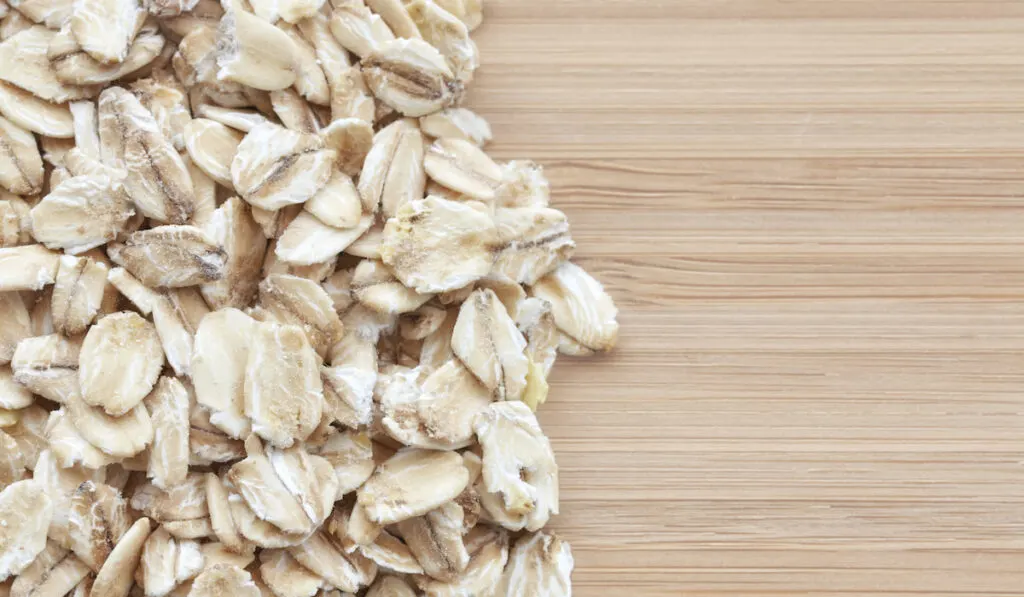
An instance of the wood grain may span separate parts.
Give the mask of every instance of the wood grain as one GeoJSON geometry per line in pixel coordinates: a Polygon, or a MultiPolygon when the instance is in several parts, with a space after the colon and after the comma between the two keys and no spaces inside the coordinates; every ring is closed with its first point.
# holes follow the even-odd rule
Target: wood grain
{"type": "Polygon", "coordinates": [[[617,353],[595,360],[561,359],[541,422],[553,438],[563,473],[563,513],[555,525],[574,545],[576,596],[816,596],[1024,595],[1024,57],[1024,3],[1011,0],[559,0],[488,0],[486,23],[477,36],[485,61],[470,101],[494,126],[496,155],[544,162],[554,186],[554,202],[571,217],[580,261],[605,282],[621,307],[622,337],[617,353]]]}

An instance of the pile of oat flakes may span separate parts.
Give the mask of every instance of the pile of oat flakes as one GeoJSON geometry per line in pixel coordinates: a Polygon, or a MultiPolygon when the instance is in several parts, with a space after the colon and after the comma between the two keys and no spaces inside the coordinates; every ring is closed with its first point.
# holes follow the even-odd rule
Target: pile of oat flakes
{"type": "Polygon", "coordinates": [[[571,552],[567,542],[542,529],[559,509],[558,465],[533,412],[544,402],[556,353],[583,355],[611,349],[617,337],[616,309],[600,283],[569,261],[574,249],[565,214],[549,206],[548,185],[539,167],[527,161],[495,162],[481,149],[492,137],[487,121],[460,105],[480,60],[469,33],[483,17],[477,0],[143,0],[0,0],[0,405],[0,597],[292,597],[393,596],[530,597],[570,595],[571,552]]]}

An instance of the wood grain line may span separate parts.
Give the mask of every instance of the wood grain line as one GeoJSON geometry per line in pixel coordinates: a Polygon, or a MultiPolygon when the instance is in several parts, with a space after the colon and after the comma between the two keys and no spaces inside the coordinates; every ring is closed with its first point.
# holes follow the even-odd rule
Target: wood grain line
{"type": "Polygon", "coordinates": [[[787,0],[487,0],[488,20],[477,37],[484,61],[469,102],[494,125],[494,155],[543,162],[553,186],[553,203],[570,216],[579,261],[604,281],[623,311],[620,349],[597,359],[560,358],[540,421],[552,438],[561,468],[563,509],[554,526],[572,542],[577,563],[574,586],[576,597],[628,596],[1003,597],[1024,595],[1024,4],[1008,0],[787,0]]]}

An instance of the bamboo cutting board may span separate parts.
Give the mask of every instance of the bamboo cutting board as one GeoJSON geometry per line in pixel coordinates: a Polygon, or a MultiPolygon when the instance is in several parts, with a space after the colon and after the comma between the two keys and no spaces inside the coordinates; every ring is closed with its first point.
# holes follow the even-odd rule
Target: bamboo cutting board
{"type": "Polygon", "coordinates": [[[1024,596],[1024,77],[1024,2],[1006,0],[487,0],[487,19],[477,38],[485,61],[470,103],[493,124],[497,157],[536,159],[545,165],[554,187],[553,202],[571,216],[580,262],[606,283],[621,308],[621,343],[615,354],[592,360],[560,359],[541,422],[554,441],[562,472],[563,512],[555,525],[574,545],[576,596],[1024,596]]]}

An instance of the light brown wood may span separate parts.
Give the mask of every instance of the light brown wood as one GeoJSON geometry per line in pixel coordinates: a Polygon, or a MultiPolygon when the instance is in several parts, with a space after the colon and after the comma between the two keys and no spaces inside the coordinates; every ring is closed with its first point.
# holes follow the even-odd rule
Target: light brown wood
{"type": "Polygon", "coordinates": [[[1014,0],[487,0],[487,20],[477,36],[484,62],[470,103],[493,123],[496,155],[543,161],[554,187],[554,203],[569,214],[579,246],[578,260],[605,282],[621,308],[622,335],[618,352],[596,360],[561,359],[540,421],[553,438],[562,470],[563,513],[555,527],[573,542],[576,596],[1005,596],[1024,595],[1024,3],[1014,0]]]}

